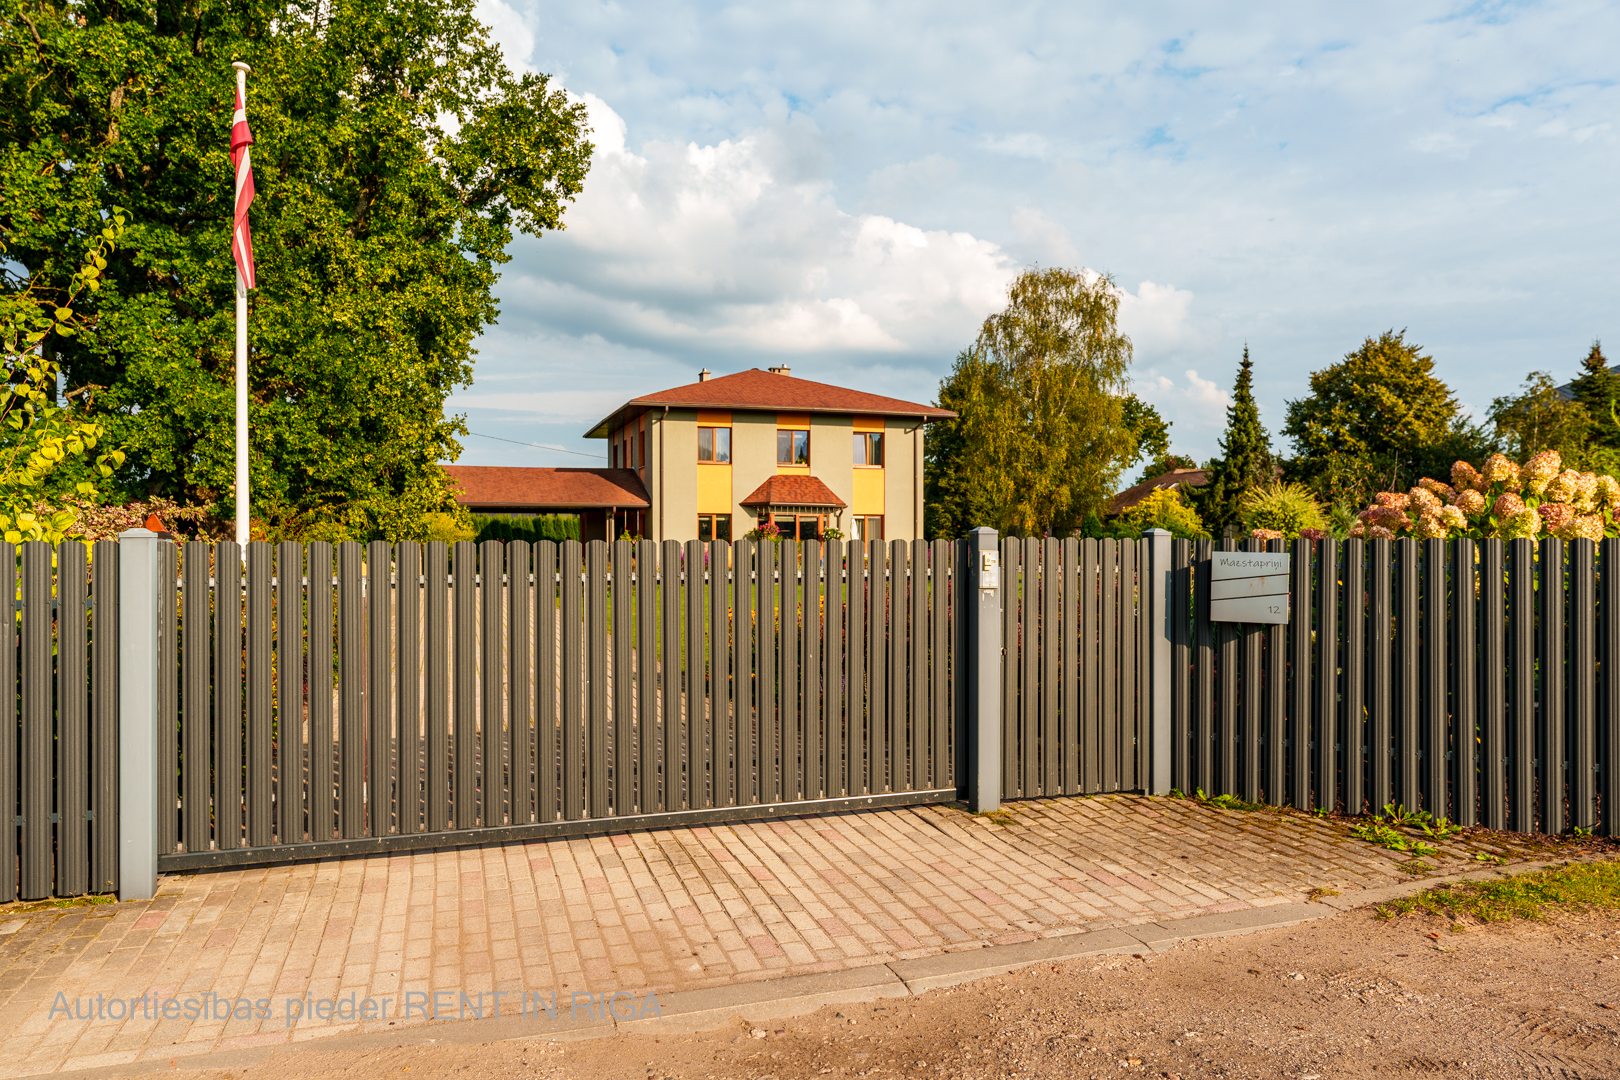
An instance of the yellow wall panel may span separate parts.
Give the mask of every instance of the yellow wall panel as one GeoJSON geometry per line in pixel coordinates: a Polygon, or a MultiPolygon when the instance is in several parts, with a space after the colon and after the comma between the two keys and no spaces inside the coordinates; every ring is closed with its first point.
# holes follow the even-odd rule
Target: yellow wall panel
{"type": "Polygon", "coordinates": [[[851,512],[857,515],[878,515],[885,514],[885,469],[861,467],[853,470],[853,492],[851,512]]]}
{"type": "Polygon", "coordinates": [[[731,514],[733,505],[732,468],[730,464],[697,463],[697,513],[716,513],[731,514]]]}

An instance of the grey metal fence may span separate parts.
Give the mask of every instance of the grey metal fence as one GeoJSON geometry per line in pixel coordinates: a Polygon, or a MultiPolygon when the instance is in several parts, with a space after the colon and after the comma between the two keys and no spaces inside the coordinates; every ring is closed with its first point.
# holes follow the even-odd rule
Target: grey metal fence
{"type": "Polygon", "coordinates": [[[1147,718],[1149,678],[1145,582],[1150,541],[1033,538],[1002,540],[1002,795],[1006,798],[1082,794],[1141,789],[1143,731],[1147,718]]]}
{"type": "Polygon", "coordinates": [[[1394,801],[1459,823],[1556,834],[1577,826],[1620,835],[1620,541],[1402,540],[1292,543],[1292,622],[1270,627],[1210,622],[1206,616],[1210,543],[1175,542],[1172,558],[1173,778],[1178,787],[1272,803],[1359,813],[1394,801]]]}
{"type": "Polygon", "coordinates": [[[116,886],[118,826],[116,753],[118,624],[117,544],[111,543],[51,545],[30,541],[19,546],[0,542],[0,594],[14,597],[14,632],[0,650],[0,687],[12,688],[0,698],[0,837],[0,902],[109,891],[116,886]]]}
{"type": "Polygon", "coordinates": [[[954,800],[963,686],[955,674],[961,635],[961,543],[664,543],[576,543],[248,545],[245,560],[235,544],[165,546],[160,603],[160,715],[172,717],[175,737],[161,746],[159,868],[173,869],[520,838],[828,808],[954,800]]]}

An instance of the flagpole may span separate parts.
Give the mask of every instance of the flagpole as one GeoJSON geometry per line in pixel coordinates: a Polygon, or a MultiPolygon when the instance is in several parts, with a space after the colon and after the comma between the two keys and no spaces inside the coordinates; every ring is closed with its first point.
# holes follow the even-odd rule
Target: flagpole
{"type": "MultiPolygon", "coordinates": [[[[248,392],[247,289],[242,270],[238,265],[236,275],[235,424],[235,535],[237,544],[245,547],[249,540],[250,502],[250,485],[248,459],[248,392]]],[[[246,94],[246,75],[251,71],[248,64],[238,61],[231,65],[236,72],[237,92],[245,108],[246,94]]],[[[240,199],[244,173],[238,170],[236,176],[236,198],[233,208],[240,199]]]]}

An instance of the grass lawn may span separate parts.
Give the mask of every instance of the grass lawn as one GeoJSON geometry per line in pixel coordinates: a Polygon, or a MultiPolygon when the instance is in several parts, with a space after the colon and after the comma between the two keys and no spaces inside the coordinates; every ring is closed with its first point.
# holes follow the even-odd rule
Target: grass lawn
{"type": "Polygon", "coordinates": [[[1441,885],[1412,896],[1376,906],[1377,915],[1387,919],[1416,911],[1458,919],[1467,915],[1484,922],[1545,918],[1549,908],[1582,911],[1620,908],[1620,861],[1598,861],[1576,863],[1518,874],[1498,880],[1441,885]]]}

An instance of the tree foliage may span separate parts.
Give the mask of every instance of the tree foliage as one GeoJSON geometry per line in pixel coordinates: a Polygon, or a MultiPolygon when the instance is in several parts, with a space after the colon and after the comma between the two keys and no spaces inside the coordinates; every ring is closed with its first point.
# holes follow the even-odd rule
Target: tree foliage
{"type": "Polygon", "coordinates": [[[1127,375],[1132,353],[1130,340],[1117,328],[1119,293],[1110,277],[1054,268],[1026,270],[1011,284],[1007,308],[985,320],[974,346],[960,354],[938,397],[939,406],[958,412],[960,418],[933,426],[926,447],[930,535],[947,537],[984,524],[1006,534],[1066,533],[1103,507],[1125,468],[1138,458],[1144,443],[1155,445],[1166,425],[1144,402],[1131,403],[1127,375]]]}
{"type": "MultiPolygon", "coordinates": [[[[93,321],[74,309],[81,299],[101,289],[101,277],[125,227],[124,214],[115,210],[107,219],[65,289],[55,290],[33,278],[0,293],[0,351],[6,375],[0,390],[0,537],[13,544],[29,540],[57,543],[70,536],[82,535],[75,510],[61,505],[65,497],[91,501],[99,494],[95,480],[104,482],[125,457],[118,449],[90,458],[103,436],[102,424],[86,417],[91,388],[85,387],[61,396],[58,389],[59,368],[52,346],[93,328],[93,321]]],[[[0,258],[7,252],[0,242],[0,258]]]]}
{"type": "Polygon", "coordinates": [[[1376,490],[1401,487],[1424,475],[1445,470],[1454,459],[1480,459],[1496,447],[1489,433],[1467,421],[1449,387],[1433,374],[1433,361],[1418,345],[1405,341],[1405,331],[1390,331],[1368,339],[1341,361],[1311,374],[1309,395],[1288,403],[1284,431],[1296,450],[1286,469],[1289,479],[1306,483],[1322,500],[1339,505],[1364,505],[1376,490]]]}
{"type": "Polygon", "coordinates": [[[1246,344],[1234,386],[1233,401],[1227,410],[1227,425],[1220,442],[1220,456],[1209,464],[1209,481],[1194,494],[1195,504],[1206,527],[1217,533],[1243,523],[1243,501],[1248,492],[1273,481],[1274,463],[1269,436],[1261,422],[1253,394],[1253,366],[1246,344]]]}
{"type": "Polygon", "coordinates": [[[101,227],[99,207],[121,205],[130,211],[130,233],[101,274],[94,332],[50,346],[72,386],[103,385],[96,402],[109,437],[131,454],[120,480],[131,493],[213,504],[223,517],[234,513],[233,268],[229,245],[233,176],[228,154],[234,59],[253,64],[247,108],[255,137],[252,225],[260,288],[251,296],[251,468],[255,518],[311,526],[324,522],[349,535],[416,536],[445,498],[437,462],[456,458],[461,422],[443,415],[446,397],[471,377],[472,341],[498,313],[490,291],[514,231],[561,229],[564,206],[580,189],[590,159],[582,109],[540,75],[510,73],[467,0],[20,0],[5,24],[0,79],[0,234],[24,277],[63,287],[75,270],[71,259],[101,227]]]}
{"type": "Polygon", "coordinates": [[[1563,397],[1549,372],[1532,371],[1526,379],[1521,393],[1494,398],[1488,415],[1508,455],[1519,462],[1545,450],[1555,450],[1572,460],[1587,446],[1593,425],[1592,418],[1584,403],[1563,397]]]}
{"type": "Polygon", "coordinates": [[[1620,375],[1610,367],[1601,349],[1601,341],[1594,341],[1581,365],[1581,371],[1569,385],[1575,402],[1586,411],[1590,427],[1588,434],[1590,442],[1607,449],[1620,451],[1620,375]]]}

